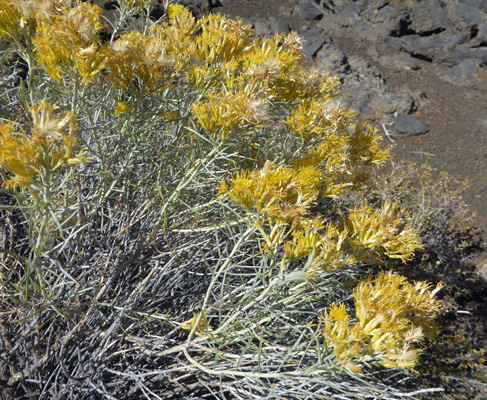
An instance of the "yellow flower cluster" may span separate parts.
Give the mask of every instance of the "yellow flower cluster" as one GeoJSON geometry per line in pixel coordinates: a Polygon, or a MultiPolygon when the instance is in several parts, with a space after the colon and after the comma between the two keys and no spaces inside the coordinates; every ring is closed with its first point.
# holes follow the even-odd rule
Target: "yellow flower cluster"
{"type": "Polygon", "coordinates": [[[293,221],[291,232],[292,239],[288,240],[284,245],[285,261],[292,261],[309,256],[311,261],[306,271],[307,280],[315,280],[325,272],[330,272],[342,266],[358,262],[365,263],[383,263],[383,255],[392,258],[398,258],[405,262],[411,258],[415,251],[422,247],[417,233],[402,216],[406,212],[398,205],[387,201],[381,210],[373,210],[369,205],[363,205],[353,210],[345,217],[340,218],[335,224],[329,223],[326,226],[320,216],[312,219],[298,218],[293,221]]]}
{"type": "Polygon", "coordinates": [[[335,305],[322,315],[324,320],[324,335],[328,344],[332,347],[337,361],[344,367],[355,372],[361,372],[361,363],[368,365],[378,364],[390,368],[412,369],[417,362],[421,351],[414,346],[425,337],[431,338],[436,332],[434,320],[440,309],[440,302],[434,296],[443,287],[439,284],[433,291],[430,285],[424,282],[408,283],[405,278],[392,272],[379,274],[374,280],[370,278],[360,283],[353,291],[355,308],[356,322],[351,325],[351,318],[344,304],[335,305]]]}
{"type": "Polygon", "coordinates": [[[195,102],[191,108],[192,112],[206,132],[217,132],[223,141],[232,133],[236,133],[244,129],[247,130],[256,129],[263,124],[267,115],[266,110],[266,104],[265,99],[254,97],[241,90],[236,92],[221,93],[213,92],[209,93],[204,101],[195,102]]]}
{"type": "Polygon", "coordinates": [[[335,93],[339,83],[338,78],[332,78],[327,74],[323,74],[316,72],[311,73],[304,68],[305,64],[303,57],[301,41],[297,33],[293,32],[285,36],[278,34],[270,39],[255,40],[245,48],[245,52],[242,56],[242,66],[243,76],[253,85],[257,85],[268,97],[283,99],[289,101],[309,99],[318,96],[331,96],[335,93]]]}
{"type": "Polygon", "coordinates": [[[71,0],[0,0],[0,36],[8,41],[17,41],[21,38],[24,31],[28,34],[29,24],[35,25],[38,20],[48,20],[53,16],[60,13],[62,7],[71,3],[71,0]]]}
{"type": "Polygon", "coordinates": [[[224,181],[220,185],[219,192],[220,196],[227,195],[243,207],[250,214],[256,212],[257,216],[254,222],[265,240],[265,251],[273,250],[279,245],[288,225],[302,218],[316,199],[322,179],[321,172],[316,168],[312,166],[297,168],[278,166],[273,162],[267,161],[262,169],[250,171],[240,171],[232,181],[230,188],[224,181]],[[267,222],[270,227],[270,232],[266,232],[262,222],[267,222]]]}
{"type": "MultiPolygon", "coordinates": [[[[194,65],[197,61],[197,43],[200,36],[199,31],[202,27],[201,21],[197,22],[188,10],[181,5],[170,4],[168,7],[167,18],[163,23],[153,26],[147,35],[136,31],[128,32],[115,41],[106,53],[108,76],[117,86],[125,90],[138,80],[150,90],[154,90],[159,82],[174,69],[178,73],[183,73],[190,64],[194,65]]],[[[126,4],[141,5],[136,1],[127,1],[126,4]]],[[[194,80],[194,76],[188,72],[189,79],[194,80]]]]}
{"type": "Polygon", "coordinates": [[[251,214],[256,213],[256,223],[266,241],[268,248],[274,248],[283,237],[286,228],[291,237],[283,243],[284,256],[281,264],[309,256],[306,274],[308,280],[316,280],[324,273],[330,272],[342,266],[358,262],[365,263],[381,263],[384,256],[407,261],[421,245],[416,232],[410,225],[408,220],[401,216],[406,213],[400,206],[387,201],[382,209],[376,210],[366,204],[349,211],[348,215],[326,224],[321,216],[309,217],[309,207],[315,204],[323,179],[321,170],[312,165],[298,168],[278,166],[274,162],[267,161],[263,168],[259,170],[238,172],[229,185],[222,181],[219,190],[220,196],[227,195],[251,214]],[[266,233],[262,225],[263,221],[268,223],[270,233],[266,233]]]}
{"type": "Polygon", "coordinates": [[[196,21],[184,7],[170,5],[168,11],[168,20],[160,26],[156,26],[152,31],[154,35],[162,40],[169,58],[174,60],[174,65],[177,72],[185,70],[188,81],[197,85],[205,94],[193,104],[191,111],[206,132],[225,140],[233,134],[240,132],[242,127],[257,129],[272,117],[267,111],[276,103],[290,103],[298,99],[304,99],[319,96],[331,97],[336,91],[339,79],[331,78],[328,74],[310,73],[305,70],[300,38],[294,33],[285,36],[277,35],[273,38],[250,41],[251,27],[241,21],[229,19],[221,15],[213,14],[196,21]]]}
{"type": "Polygon", "coordinates": [[[314,165],[323,167],[326,171],[325,178],[325,196],[334,197],[339,195],[348,187],[354,187],[359,188],[367,181],[368,175],[367,167],[371,165],[382,165],[388,158],[388,151],[380,147],[381,137],[377,134],[377,130],[368,124],[357,121],[354,112],[345,108],[335,101],[330,100],[326,97],[303,100],[298,107],[292,110],[290,116],[284,121],[294,133],[310,144],[306,153],[293,161],[297,165],[314,165]]]}
{"type": "Polygon", "coordinates": [[[25,25],[27,23],[27,19],[22,15],[18,7],[15,6],[13,1],[9,0],[0,0],[0,36],[7,41],[11,41],[17,39],[21,36],[22,29],[25,25]]]}
{"type": "MultiPolygon", "coordinates": [[[[267,111],[274,103],[291,105],[293,110],[297,105],[304,112],[308,105],[300,103],[315,97],[330,98],[335,95],[339,80],[326,74],[305,71],[300,38],[294,33],[285,36],[277,34],[273,39],[250,40],[251,27],[241,21],[229,19],[221,15],[215,14],[196,20],[186,8],[181,5],[169,4],[165,21],[150,28],[147,34],[135,31],[123,34],[110,45],[100,44],[99,31],[103,28],[100,22],[101,10],[98,6],[69,0],[44,0],[36,2],[25,0],[14,6],[11,0],[0,0],[0,34],[7,38],[19,25],[21,20],[30,23],[36,32],[32,40],[37,61],[56,83],[62,83],[65,76],[80,76],[83,84],[88,84],[103,71],[113,83],[123,90],[136,86],[152,90],[165,89],[175,74],[204,90],[192,108],[193,115],[207,133],[226,140],[232,132],[240,132],[242,127],[258,128],[272,117],[267,111]]],[[[149,6],[150,1],[126,0],[123,4],[127,7],[149,6]]]]}
{"type": "Polygon", "coordinates": [[[190,63],[194,62],[195,52],[195,42],[194,38],[200,28],[192,14],[182,5],[169,4],[167,12],[167,20],[161,25],[157,25],[152,28],[151,32],[154,36],[159,38],[163,42],[168,54],[174,59],[174,65],[177,72],[183,71],[190,63]]]}
{"type": "Polygon", "coordinates": [[[288,222],[306,213],[307,209],[316,198],[321,180],[321,172],[312,166],[298,169],[279,166],[268,160],[261,170],[239,172],[232,182],[229,188],[225,182],[221,182],[219,191],[220,195],[228,194],[235,202],[241,205],[249,212],[254,208],[260,213],[282,222],[288,222]]]}
{"type": "Polygon", "coordinates": [[[20,186],[26,188],[35,188],[38,182],[39,174],[48,171],[53,174],[66,164],[75,164],[86,160],[84,154],[72,155],[76,148],[75,127],[73,115],[69,113],[60,117],[54,117],[54,108],[44,99],[40,104],[31,106],[33,125],[30,137],[23,132],[16,133],[14,124],[12,122],[0,124],[0,165],[15,175],[4,182],[4,184],[11,187],[20,186]]]}
{"type": "Polygon", "coordinates": [[[195,56],[198,61],[205,66],[214,64],[218,61],[223,62],[235,59],[241,56],[244,51],[244,46],[247,42],[247,40],[251,33],[251,27],[240,20],[228,19],[218,14],[211,14],[202,18],[198,21],[198,25],[202,31],[195,37],[195,56]]]}
{"type": "Polygon", "coordinates": [[[306,278],[309,280],[316,280],[324,273],[330,272],[345,265],[353,264],[356,260],[354,256],[348,253],[347,240],[347,233],[339,230],[335,225],[331,224],[324,225],[322,218],[316,217],[312,219],[303,218],[295,220],[291,230],[292,239],[286,241],[284,248],[284,254],[283,263],[308,257],[310,262],[306,270],[306,278]]]}
{"type": "Polygon", "coordinates": [[[421,247],[417,234],[400,216],[406,214],[405,210],[397,204],[386,201],[382,209],[378,210],[368,205],[363,205],[352,210],[344,221],[345,228],[349,233],[350,242],[352,247],[356,253],[356,257],[364,262],[380,262],[378,256],[384,254],[391,258],[398,258],[404,261],[409,260],[414,252],[421,247]]]}
{"type": "Polygon", "coordinates": [[[139,32],[134,31],[123,35],[112,44],[107,65],[110,71],[109,78],[120,87],[125,89],[133,83],[134,77],[138,78],[146,88],[153,89],[158,81],[163,75],[166,69],[174,64],[173,58],[168,56],[164,41],[160,38],[153,36],[146,36],[139,32]]]}
{"type": "Polygon", "coordinates": [[[219,189],[220,196],[227,195],[250,214],[256,213],[255,222],[266,242],[267,249],[272,249],[280,243],[284,243],[282,265],[284,269],[287,262],[308,257],[306,276],[308,280],[316,280],[324,273],[330,272],[340,267],[358,262],[367,263],[380,263],[384,256],[408,260],[421,245],[416,232],[402,216],[405,212],[401,207],[388,201],[381,210],[375,210],[367,204],[352,210],[347,216],[326,224],[321,216],[309,217],[309,207],[315,204],[323,178],[321,170],[312,165],[297,168],[278,166],[274,162],[267,161],[261,170],[241,171],[232,179],[230,184],[222,182],[219,189]],[[265,222],[269,224],[268,232],[263,226],[265,222]],[[286,232],[291,236],[285,241],[286,232]]]}
{"type": "Polygon", "coordinates": [[[105,47],[98,45],[98,33],[103,27],[99,21],[102,11],[100,7],[86,3],[78,3],[74,6],[63,6],[59,14],[51,14],[49,19],[42,18],[37,21],[37,30],[36,35],[33,39],[37,62],[41,65],[55,82],[61,83],[65,73],[73,69],[79,73],[86,85],[104,68],[105,58],[105,47]]]}
{"type": "MultiPolygon", "coordinates": [[[[0,0],[0,36],[7,40],[19,37],[28,24],[36,31],[32,41],[37,61],[55,82],[61,83],[66,75],[80,75],[83,84],[89,84],[103,70],[108,67],[111,71],[110,76],[118,86],[126,88],[136,75],[147,85],[152,88],[156,79],[160,78],[162,69],[174,63],[165,57],[164,37],[146,36],[134,31],[120,37],[111,47],[106,44],[100,44],[99,31],[103,29],[100,19],[102,12],[100,7],[86,2],[67,0],[24,0],[16,2],[12,0],[0,0]]],[[[124,4],[129,7],[148,7],[152,1],[147,0],[143,1],[127,0],[124,4]]]]}

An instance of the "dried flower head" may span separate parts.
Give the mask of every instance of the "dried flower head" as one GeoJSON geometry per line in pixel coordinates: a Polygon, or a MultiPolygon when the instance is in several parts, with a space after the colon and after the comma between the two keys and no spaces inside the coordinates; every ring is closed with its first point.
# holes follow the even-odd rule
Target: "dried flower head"
{"type": "Polygon", "coordinates": [[[157,0],[120,0],[120,4],[125,7],[130,9],[133,8],[137,10],[146,9],[156,4],[157,0]]]}

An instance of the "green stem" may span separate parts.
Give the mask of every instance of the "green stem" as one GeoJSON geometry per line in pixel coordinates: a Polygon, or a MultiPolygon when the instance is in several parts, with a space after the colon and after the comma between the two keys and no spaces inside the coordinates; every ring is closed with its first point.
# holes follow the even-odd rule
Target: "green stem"
{"type": "Polygon", "coordinates": [[[78,99],[79,81],[79,74],[75,74],[73,94],[72,96],[71,111],[74,115],[75,113],[76,115],[75,108],[78,103],[78,99]]]}
{"type": "MultiPolygon", "coordinates": [[[[211,293],[212,290],[221,275],[226,271],[233,261],[233,257],[237,252],[240,248],[247,240],[256,229],[253,227],[249,227],[240,237],[236,244],[234,246],[231,253],[228,256],[212,279],[207,290],[203,303],[201,307],[201,311],[198,316],[193,328],[188,336],[187,342],[190,342],[199,324],[210,299],[211,293]]],[[[220,331],[220,327],[219,329],[216,331],[220,331]]]]}
{"type": "Polygon", "coordinates": [[[49,224],[50,218],[49,208],[51,205],[52,190],[51,192],[51,168],[50,170],[51,157],[47,155],[44,168],[45,173],[43,179],[41,177],[42,193],[42,198],[37,201],[37,211],[41,218],[41,224],[37,233],[37,237],[34,245],[33,254],[33,260],[30,261],[34,271],[37,280],[39,284],[39,288],[42,298],[47,299],[45,289],[47,284],[46,279],[45,272],[42,267],[42,261],[41,261],[44,248],[49,238],[49,224]]]}
{"type": "Polygon", "coordinates": [[[275,286],[278,283],[282,280],[280,276],[272,280],[267,288],[257,297],[246,305],[241,308],[234,314],[230,317],[211,334],[216,335],[222,332],[231,324],[244,313],[250,308],[259,303],[266,298],[268,294],[275,286]]]}
{"type": "Polygon", "coordinates": [[[214,147],[205,157],[198,160],[193,167],[189,169],[184,177],[176,188],[172,193],[168,200],[164,201],[162,191],[159,192],[164,202],[164,206],[161,209],[159,218],[155,222],[155,226],[157,230],[161,225],[165,219],[166,212],[168,207],[183,190],[190,184],[193,179],[205,164],[205,162],[221,149],[223,142],[219,145],[214,147]]]}

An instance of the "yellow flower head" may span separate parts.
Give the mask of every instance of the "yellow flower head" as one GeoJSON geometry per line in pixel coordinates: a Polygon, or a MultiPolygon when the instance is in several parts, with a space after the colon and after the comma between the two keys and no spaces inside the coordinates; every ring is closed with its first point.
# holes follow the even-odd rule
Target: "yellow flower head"
{"type": "Polygon", "coordinates": [[[369,278],[358,285],[353,291],[356,319],[354,324],[350,326],[350,317],[343,303],[337,306],[333,305],[328,312],[323,314],[325,324],[324,333],[327,343],[333,347],[335,357],[341,365],[356,372],[361,372],[360,362],[374,362],[389,368],[397,368],[412,369],[417,362],[421,351],[414,346],[425,337],[433,337],[436,330],[434,320],[440,309],[441,304],[439,300],[435,299],[435,295],[442,285],[437,285],[436,289],[432,290],[430,285],[424,282],[418,282],[411,284],[403,277],[392,272],[379,274],[375,279],[369,278]]]}
{"type": "Polygon", "coordinates": [[[27,24],[27,20],[18,7],[10,0],[0,0],[0,35],[3,39],[7,41],[18,40],[22,35],[22,31],[25,25],[27,24]]]}
{"type": "Polygon", "coordinates": [[[302,170],[286,167],[278,166],[272,162],[267,161],[262,170],[246,171],[241,172],[232,180],[231,189],[223,182],[220,186],[220,195],[228,194],[234,201],[241,205],[249,212],[253,207],[259,212],[264,212],[276,218],[281,218],[283,207],[292,208],[296,213],[285,213],[288,215],[304,215],[308,207],[312,204],[316,197],[317,193],[317,188],[320,183],[320,174],[318,170],[302,170]]]}
{"type": "Polygon", "coordinates": [[[123,113],[131,110],[132,108],[128,106],[126,102],[124,101],[120,101],[116,106],[114,110],[114,114],[118,116],[119,115],[123,113]]]}
{"type": "Polygon", "coordinates": [[[194,103],[191,108],[193,114],[198,120],[207,133],[212,134],[219,134],[223,141],[233,133],[237,133],[241,128],[253,129],[257,129],[259,124],[263,123],[267,115],[267,105],[264,99],[257,97],[245,90],[240,90],[233,93],[231,92],[221,93],[213,91],[206,95],[206,99],[194,103]]]}
{"type": "Polygon", "coordinates": [[[39,20],[46,19],[50,19],[53,15],[60,14],[63,7],[71,6],[72,0],[8,0],[12,7],[16,6],[24,18],[27,20],[35,19],[39,20]]]}
{"type": "Polygon", "coordinates": [[[179,72],[189,65],[195,59],[195,36],[199,28],[199,25],[188,9],[181,5],[170,4],[168,7],[168,16],[167,21],[150,29],[151,34],[163,42],[168,55],[174,62],[175,69],[179,72]]]}
{"type": "Polygon", "coordinates": [[[111,53],[109,57],[108,67],[110,71],[109,78],[121,88],[126,88],[131,85],[136,77],[148,88],[153,89],[166,70],[174,65],[174,60],[169,56],[163,39],[156,36],[146,36],[139,32],[134,31],[123,35],[111,45],[111,53]]]}
{"type": "Polygon", "coordinates": [[[41,20],[38,25],[37,32],[33,40],[37,60],[55,82],[61,83],[64,75],[74,70],[83,77],[84,83],[88,83],[104,66],[105,55],[103,51],[98,51],[98,33],[103,27],[100,22],[102,8],[88,3],[81,3],[71,7],[67,6],[62,8],[61,12],[49,19],[41,20]]]}
{"type": "Polygon", "coordinates": [[[27,187],[37,174],[39,166],[38,147],[34,141],[22,134],[18,134],[14,133],[15,128],[12,122],[0,124],[0,165],[7,170],[11,172],[14,176],[5,181],[4,184],[11,187],[20,186],[27,187]]]}
{"type": "Polygon", "coordinates": [[[54,117],[54,107],[52,106],[44,99],[40,104],[31,106],[31,114],[34,127],[32,134],[40,139],[52,142],[59,141],[68,136],[73,136],[74,132],[74,118],[71,112],[68,112],[62,119],[54,117]]]}
{"type": "Polygon", "coordinates": [[[320,216],[313,219],[297,219],[293,225],[291,234],[293,239],[286,242],[284,249],[287,260],[291,261],[299,259],[309,255],[312,251],[317,249],[323,242],[323,234],[324,224],[320,216]]]}
{"type": "Polygon", "coordinates": [[[351,240],[351,245],[357,250],[358,258],[365,262],[378,261],[377,257],[379,257],[383,254],[391,258],[398,258],[404,261],[410,260],[415,251],[422,247],[417,232],[411,227],[403,209],[400,205],[386,201],[382,209],[376,210],[368,205],[363,205],[350,211],[350,213],[344,223],[345,226],[349,233],[351,240]],[[361,253],[361,249],[367,250],[361,253]]]}
{"type": "Polygon", "coordinates": [[[201,34],[197,37],[195,53],[197,61],[204,62],[207,66],[217,61],[225,62],[234,59],[242,54],[244,47],[251,32],[251,27],[240,20],[229,19],[219,14],[211,14],[202,18],[199,22],[201,29],[201,34]]]}
{"type": "Polygon", "coordinates": [[[42,170],[56,172],[65,164],[74,164],[87,160],[83,153],[73,156],[76,144],[74,119],[71,112],[59,117],[54,116],[54,107],[49,104],[45,99],[40,104],[31,106],[31,111],[33,123],[32,131],[30,136],[22,132],[14,133],[14,123],[0,124],[0,165],[15,175],[4,183],[8,186],[16,186],[29,187],[34,184],[42,170]]]}

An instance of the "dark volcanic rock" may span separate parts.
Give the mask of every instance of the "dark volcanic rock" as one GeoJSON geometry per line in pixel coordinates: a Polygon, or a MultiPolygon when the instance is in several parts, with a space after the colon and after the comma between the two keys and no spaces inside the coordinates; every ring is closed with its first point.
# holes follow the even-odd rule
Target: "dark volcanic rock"
{"type": "Polygon", "coordinates": [[[487,90],[487,68],[482,65],[477,59],[467,59],[454,66],[446,73],[440,76],[441,78],[456,85],[464,86],[468,86],[483,90],[487,90]]]}
{"type": "Polygon", "coordinates": [[[487,0],[406,0],[396,1],[376,0],[372,1],[358,0],[344,0],[340,1],[318,1],[323,12],[319,26],[329,37],[342,36],[356,37],[357,41],[372,40],[384,42],[394,51],[405,51],[416,57],[430,62],[443,63],[453,66],[467,59],[477,59],[480,63],[487,64],[487,0]]]}
{"type": "Polygon", "coordinates": [[[486,23],[472,31],[471,38],[468,43],[469,48],[470,47],[487,47],[487,23],[486,23]]]}
{"type": "Polygon", "coordinates": [[[389,121],[392,114],[397,113],[408,113],[414,111],[418,105],[424,103],[421,92],[412,92],[406,87],[398,93],[393,93],[387,89],[384,79],[377,68],[371,65],[361,57],[348,56],[335,45],[331,43],[325,43],[316,55],[315,64],[320,70],[328,71],[342,79],[341,96],[344,105],[349,106],[356,110],[362,118],[380,121],[389,121]]]}
{"type": "Polygon", "coordinates": [[[378,60],[381,65],[385,67],[390,68],[397,70],[409,69],[410,70],[416,70],[420,69],[420,61],[416,58],[413,57],[407,53],[391,53],[393,54],[388,54],[378,57],[378,60]]]}
{"type": "Polygon", "coordinates": [[[428,128],[418,120],[410,115],[406,113],[401,113],[394,118],[394,125],[396,129],[399,133],[411,135],[416,135],[423,134],[428,132],[428,128]]]}
{"type": "Polygon", "coordinates": [[[467,25],[475,24],[479,24],[485,21],[485,16],[479,9],[480,3],[471,1],[469,2],[465,2],[459,1],[457,5],[457,11],[460,21],[467,25]]]}
{"type": "Polygon", "coordinates": [[[313,58],[326,42],[326,41],[323,37],[312,30],[309,30],[302,34],[301,37],[303,40],[304,51],[307,58],[311,60],[313,58]]]}
{"type": "Polygon", "coordinates": [[[298,0],[298,4],[299,10],[301,17],[302,18],[306,20],[315,20],[320,19],[323,15],[324,13],[322,9],[312,0],[298,0]]]}
{"type": "Polygon", "coordinates": [[[280,33],[281,34],[286,34],[290,32],[290,27],[288,23],[286,21],[272,17],[269,20],[269,28],[272,34],[280,33]]]}
{"type": "Polygon", "coordinates": [[[421,36],[425,36],[446,31],[449,25],[447,15],[447,11],[443,6],[440,0],[421,0],[411,11],[409,28],[417,34],[421,36]]]}
{"type": "Polygon", "coordinates": [[[432,54],[435,49],[452,50],[458,45],[467,42],[468,38],[467,36],[437,35],[422,37],[414,34],[412,35],[405,35],[400,38],[388,37],[385,41],[389,46],[398,51],[403,50],[416,55],[420,55],[425,57],[432,54]]]}
{"type": "Polygon", "coordinates": [[[400,38],[389,37],[385,38],[384,43],[393,50],[398,51],[405,51],[409,53],[414,57],[432,62],[441,63],[452,66],[466,59],[475,58],[481,63],[487,64],[487,47],[473,47],[466,44],[468,37],[464,35],[447,36],[445,35],[436,35],[425,37],[421,37],[417,35],[408,35],[400,38]]]}

